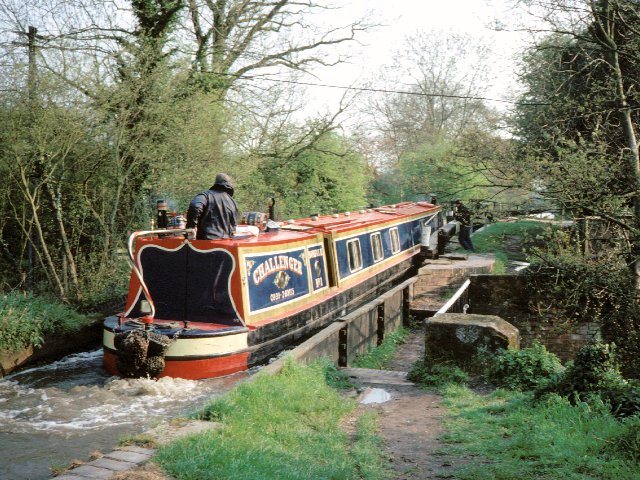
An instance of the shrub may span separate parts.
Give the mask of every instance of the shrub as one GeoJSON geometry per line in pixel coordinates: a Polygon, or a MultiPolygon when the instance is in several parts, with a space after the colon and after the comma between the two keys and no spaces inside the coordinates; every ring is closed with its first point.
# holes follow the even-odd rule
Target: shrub
{"type": "Polygon", "coordinates": [[[465,385],[469,379],[468,374],[458,367],[447,364],[432,364],[422,361],[418,361],[413,365],[408,374],[407,378],[412,381],[424,387],[430,386],[439,387],[449,384],[465,385]]]}
{"type": "Polygon", "coordinates": [[[636,382],[629,382],[622,377],[615,353],[615,345],[609,344],[596,343],[584,347],[578,352],[575,359],[562,374],[557,375],[547,384],[536,389],[536,399],[548,393],[556,393],[567,398],[574,403],[580,402],[593,396],[599,397],[610,406],[611,410],[616,416],[623,417],[640,413],[640,385],[636,382]]]}
{"type": "Polygon", "coordinates": [[[553,375],[557,374],[563,370],[561,363],[556,355],[547,351],[544,345],[534,342],[533,346],[519,350],[503,350],[497,354],[491,355],[480,353],[483,358],[484,373],[488,380],[496,386],[512,390],[531,390],[547,382],[553,375]]]}
{"type": "Polygon", "coordinates": [[[622,457],[640,464],[640,416],[634,416],[623,420],[623,430],[615,436],[607,439],[607,446],[604,451],[614,455],[622,457]]]}
{"type": "Polygon", "coordinates": [[[531,266],[524,272],[531,277],[529,305],[531,311],[558,331],[566,331],[585,321],[599,324],[604,340],[617,344],[617,357],[621,362],[621,371],[627,378],[640,378],[640,306],[637,301],[635,287],[625,257],[619,249],[611,247],[598,250],[597,255],[585,256],[574,244],[568,232],[556,230],[553,235],[548,237],[543,249],[533,249],[530,256],[531,266]]]}

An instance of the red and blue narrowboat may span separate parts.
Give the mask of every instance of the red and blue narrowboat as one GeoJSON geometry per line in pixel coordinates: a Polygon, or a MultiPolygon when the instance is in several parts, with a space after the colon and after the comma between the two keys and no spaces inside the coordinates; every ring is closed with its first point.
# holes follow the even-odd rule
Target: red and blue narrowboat
{"type": "Polygon", "coordinates": [[[300,342],[347,312],[378,296],[411,273],[419,253],[436,236],[440,221],[440,207],[426,202],[408,202],[390,206],[282,222],[271,222],[265,229],[262,214],[244,216],[261,225],[247,227],[251,232],[220,240],[192,240],[189,229],[136,232],[128,239],[132,270],[127,301],[123,312],[104,321],[104,366],[110,374],[126,376],[176,377],[198,379],[227,375],[266,362],[283,350],[300,342]]]}

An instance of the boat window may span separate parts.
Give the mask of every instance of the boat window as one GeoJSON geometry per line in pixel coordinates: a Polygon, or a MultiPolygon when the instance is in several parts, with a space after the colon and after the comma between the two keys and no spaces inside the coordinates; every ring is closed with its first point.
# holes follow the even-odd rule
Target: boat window
{"type": "Polygon", "coordinates": [[[349,267],[351,272],[358,270],[362,268],[362,259],[360,243],[359,239],[348,240],[347,244],[349,267]]]}
{"type": "Polygon", "coordinates": [[[383,259],[384,255],[382,245],[381,232],[376,232],[378,233],[374,233],[370,236],[373,258],[373,262],[377,262],[383,259]]]}
{"type": "Polygon", "coordinates": [[[397,227],[390,229],[391,249],[393,254],[397,253],[400,251],[400,247],[399,232],[397,227]]]}

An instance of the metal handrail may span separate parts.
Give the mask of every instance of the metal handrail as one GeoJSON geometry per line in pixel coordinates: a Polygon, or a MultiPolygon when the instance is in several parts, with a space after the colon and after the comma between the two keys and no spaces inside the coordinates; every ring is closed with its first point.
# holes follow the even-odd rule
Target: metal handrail
{"type": "MultiPolygon", "coordinates": [[[[454,294],[434,315],[435,316],[446,313],[454,306],[466,291],[470,285],[470,281],[468,278],[462,285],[454,294]]],[[[466,313],[467,307],[468,309],[468,304],[465,304],[462,309],[463,313],[466,313]]]]}

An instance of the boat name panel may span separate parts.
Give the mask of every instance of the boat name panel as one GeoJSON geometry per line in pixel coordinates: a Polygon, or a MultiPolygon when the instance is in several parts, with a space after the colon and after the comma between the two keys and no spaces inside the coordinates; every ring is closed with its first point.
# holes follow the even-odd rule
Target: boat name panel
{"type": "Polygon", "coordinates": [[[316,292],[328,287],[327,278],[327,271],[324,254],[324,249],[322,245],[317,245],[308,248],[308,256],[310,268],[313,292],[316,292]]]}
{"type": "Polygon", "coordinates": [[[310,294],[309,285],[309,273],[306,262],[306,249],[302,247],[292,250],[245,256],[245,264],[247,276],[251,279],[248,283],[249,303],[250,311],[254,312],[271,308],[310,294]]]}

